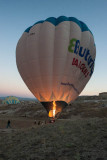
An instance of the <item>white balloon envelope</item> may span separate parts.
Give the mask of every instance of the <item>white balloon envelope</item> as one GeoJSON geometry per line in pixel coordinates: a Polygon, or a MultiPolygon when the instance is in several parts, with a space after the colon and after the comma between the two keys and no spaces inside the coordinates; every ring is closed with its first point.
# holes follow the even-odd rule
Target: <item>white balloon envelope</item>
{"type": "Polygon", "coordinates": [[[38,100],[44,105],[48,112],[52,109],[54,100],[56,103],[56,109],[58,113],[65,106],[70,102],[75,100],[84,88],[87,83],[91,77],[93,73],[96,53],[96,49],[92,32],[89,29],[84,23],[73,17],[61,16],[57,18],[51,17],[43,21],[39,21],[30,27],[25,30],[18,42],[16,49],[16,61],[19,72],[23,80],[29,89],[38,100]]]}

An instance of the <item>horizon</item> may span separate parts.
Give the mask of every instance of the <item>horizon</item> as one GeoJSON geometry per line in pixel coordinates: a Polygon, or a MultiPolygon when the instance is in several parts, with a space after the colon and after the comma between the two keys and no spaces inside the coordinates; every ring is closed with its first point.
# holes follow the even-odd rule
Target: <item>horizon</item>
{"type": "MultiPolygon", "coordinates": [[[[31,99],[38,99],[34,96],[35,97],[26,97],[13,95],[3,95],[5,96],[0,95],[0,98],[8,97],[13,96],[19,98],[24,98],[28,99],[26,98],[31,99]]],[[[80,97],[85,96],[99,96],[100,93],[97,95],[79,95],[77,98],[80,96],[80,97]]],[[[100,92],[102,93],[107,93],[107,92],[100,92]]]]}

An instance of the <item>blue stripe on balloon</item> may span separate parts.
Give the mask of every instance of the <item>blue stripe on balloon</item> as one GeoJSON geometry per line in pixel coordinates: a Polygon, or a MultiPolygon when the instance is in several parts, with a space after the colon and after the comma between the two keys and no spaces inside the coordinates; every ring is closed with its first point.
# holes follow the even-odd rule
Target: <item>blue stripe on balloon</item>
{"type": "Polygon", "coordinates": [[[49,22],[56,26],[56,18],[54,17],[50,17],[45,20],[45,21],[49,22]]]}
{"type": "Polygon", "coordinates": [[[6,101],[7,104],[10,104],[8,103],[10,102],[6,101]]]}
{"type": "Polygon", "coordinates": [[[32,27],[31,25],[30,27],[29,27],[24,31],[28,33],[29,33],[29,32],[32,27]]]}
{"type": "Polygon", "coordinates": [[[30,29],[35,25],[39,23],[48,22],[49,22],[56,26],[62,22],[66,21],[70,21],[74,22],[80,27],[82,32],[86,31],[90,31],[91,35],[92,33],[89,29],[86,24],[81,21],[80,21],[74,17],[71,17],[61,16],[57,18],[54,17],[50,17],[45,20],[42,20],[37,22],[33,25],[26,29],[25,32],[29,33],[30,29]]]}
{"type": "Polygon", "coordinates": [[[43,20],[36,22],[33,26],[39,23],[43,23],[45,21],[43,20]]]}

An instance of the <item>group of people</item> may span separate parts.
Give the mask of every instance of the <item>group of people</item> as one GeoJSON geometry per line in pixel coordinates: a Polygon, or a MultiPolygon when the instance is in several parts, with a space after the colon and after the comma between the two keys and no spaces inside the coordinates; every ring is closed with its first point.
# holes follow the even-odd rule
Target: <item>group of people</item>
{"type": "Polygon", "coordinates": [[[41,125],[50,123],[54,123],[55,121],[55,119],[53,119],[46,121],[47,120],[43,121],[39,121],[41,120],[37,121],[35,119],[34,124],[37,125],[41,125]]]}
{"type": "MultiPolygon", "coordinates": [[[[35,120],[34,123],[36,125],[41,125],[50,123],[54,123],[55,121],[55,119],[53,119],[46,121],[47,120],[43,121],[38,120],[40,121],[35,120]]],[[[8,119],[6,128],[11,128],[11,121],[9,120],[8,119]]]]}

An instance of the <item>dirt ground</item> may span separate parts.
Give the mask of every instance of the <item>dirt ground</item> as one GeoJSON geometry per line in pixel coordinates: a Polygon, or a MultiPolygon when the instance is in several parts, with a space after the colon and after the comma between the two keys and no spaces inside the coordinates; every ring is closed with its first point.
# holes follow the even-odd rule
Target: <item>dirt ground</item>
{"type": "Polygon", "coordinates": [[[31,103],[31,102],[22,103],[19,105],[10,105],[0,106],[0,160],[107,160],[107,109],[106,102],[99,101],[101,102],[76,102],[68,107],[63,111],[58,119],[53,123],[46,123],[45,125],[45,120],[48,121],[46,112],[40,104],[31,103]],[[11,128],[6,128],[8,119],[11,121],[11,128]],[[41,125],[38,126],[38,121],[41,121],[41,125]],[[37,122],[35,125],[35,119],[37,122]]]}

